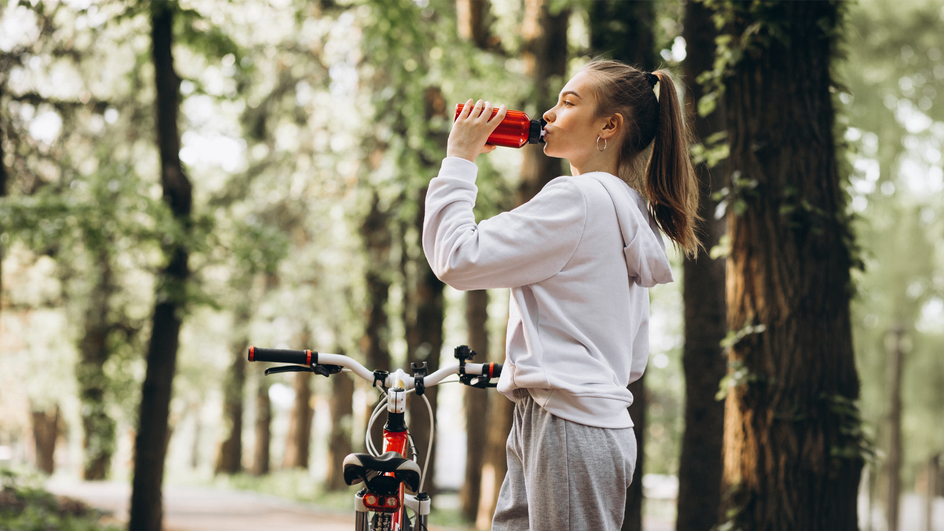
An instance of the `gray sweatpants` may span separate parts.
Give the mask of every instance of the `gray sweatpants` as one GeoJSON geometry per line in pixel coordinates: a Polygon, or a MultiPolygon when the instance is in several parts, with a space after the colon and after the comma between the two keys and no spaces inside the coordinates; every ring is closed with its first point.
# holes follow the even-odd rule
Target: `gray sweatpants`
{"type": "Polygon", "coordinates": [[[515,390],[515,405],[513,425],[506,444],[508,469],[501,488],[492,524],[492,531],[521,530],[569,530],[618,531],[623,520],[626,491],[632,480],[637,454],[633,429],[605,429],[574,423],[552,415],[535,403],[526,390],[515,390]]]}

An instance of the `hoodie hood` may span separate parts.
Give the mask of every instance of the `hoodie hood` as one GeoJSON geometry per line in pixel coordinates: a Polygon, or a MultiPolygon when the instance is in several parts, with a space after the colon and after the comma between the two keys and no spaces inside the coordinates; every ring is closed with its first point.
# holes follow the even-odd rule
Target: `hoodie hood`
{"type": "Polygon", "coordinates": [[[641,195],[616,176],[602,172],[585,173],[584,177],[592,178],[602,184],[613,201],[624,245],[624,256],[629,277],[639,286],[649,288],[661,283],[673,282],[673,277],[662,236],[654,220],[648,212],[647,205],[641,195]]]}

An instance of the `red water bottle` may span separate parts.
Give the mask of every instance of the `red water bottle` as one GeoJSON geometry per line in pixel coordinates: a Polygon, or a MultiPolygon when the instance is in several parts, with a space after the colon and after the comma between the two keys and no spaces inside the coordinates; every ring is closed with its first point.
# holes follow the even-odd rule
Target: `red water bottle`
{"type": "MultiPolygon", "coordinates": [[[[543,120],[532,120],[524,111],[508,110],[506,116],[489,137],[487,143],[493,145],[506,147],[519,148],[526,144],[533,144],[544,143],[544,126],[547,122],[543,120]]],[[[455,121],[465,104],[457,104],[455,114],[455,121]]],[[[498,113],[497,108],[492,111],[492,118],[498,113]]]]}

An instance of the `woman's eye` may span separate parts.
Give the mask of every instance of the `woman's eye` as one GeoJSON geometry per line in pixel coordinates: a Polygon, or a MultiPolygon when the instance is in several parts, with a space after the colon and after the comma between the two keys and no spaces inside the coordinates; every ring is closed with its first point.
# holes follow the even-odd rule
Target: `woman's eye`
{"type": "Polygon", "coordinates": [[[564,100],[566,101],[563,102],[564,106],[572,106],[573,104],[572,102],[564,100]]]}

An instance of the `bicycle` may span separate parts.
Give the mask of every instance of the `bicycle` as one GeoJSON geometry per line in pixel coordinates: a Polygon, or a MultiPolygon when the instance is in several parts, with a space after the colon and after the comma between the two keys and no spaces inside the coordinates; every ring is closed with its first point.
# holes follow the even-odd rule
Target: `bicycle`
{"type": "Polygon", "coordinates": [[[399,369],[392,373],[381,370],[369,370],[352,358],[342,355],[320,353],[308,350],[270,349],[250,346],[248,356],[250,362],[271,362],[292,364],[266,369],[265,375],[288,372],[310,372],[328,377],[343,371],[350,372],[379,388],[382,396],[369,418],[365,438],[368,453],[349,454],[343,461],[343,478],[348,485],[366,485],[355,494],[355,531],[426,531],[432,501],[423,488],[433,446],[435,423],[431,406],[425,394],[425,388],[440,384],[446,377],[457,374],[460,383],[477,388],[495,387],[491,380],[500,376],[502,365],[497,363],[468,363],[476,354],[467,346],[456,347],[454,353],[458,363],[427,374],[426,362],[411,364],[412,376],[399,369]],[[424,466],[420,468],[416,460],[418,454],[405,421],[406,396],[412,392],[424,399],[429,413],[430,433],[424,466]],[[372,426],[382,413],[386,405],[387,417],[383,430],[383,452],[378,452],[370,436],[372,426]],[[407,508],[413,512],[412,520],[407,513],[407,508]]]}

